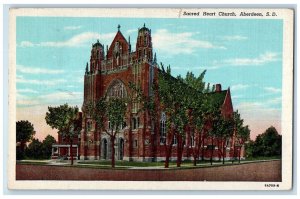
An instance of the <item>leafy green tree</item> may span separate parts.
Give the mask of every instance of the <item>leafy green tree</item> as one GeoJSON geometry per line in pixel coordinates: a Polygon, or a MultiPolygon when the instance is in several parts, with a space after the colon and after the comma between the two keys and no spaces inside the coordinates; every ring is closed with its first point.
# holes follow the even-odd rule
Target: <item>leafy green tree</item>
{"type": "Polygon", "coordinates": [[[249,125],[244,126],[244,122],[241,118],[240,114],[237,109],[237,111],[235,111],[233,115],[234,125],[235,134],[234,147],[234,157],[232,161],[233,162],[236,155],[237,152],[239,154],[237,154],[239,162],[240,163],[241,148],[245,143],[246,142],[250,140],[250,130],[248,126],[249,125]]]}
{"type": "Polygon", "coordinates": [[[16,151],[17,153],[17,159],[23,159],[24,157],[24,150],[27,142],[31,141],[32,140],[35,133],[33,124],[28,121],[21,120],[16,122],[16,142],[20,142],[20,146],[18,146],[16,151]]]}
{"type": "Polygon", "coordinates": [[[55,142],[56,144],[56,141],[54,137],[50,135],[47,135],[45,139],[43,140],[42,145],[43,157],[47,159],[49,159],[51,157],[52,151],[52,146],[55,142]]]}
{"type": "MultiPolygon", "coordinates": [[[[86,114],[86,117],[88,117],[92,118],[95,122],[95,126],[96,132],[94,133],[98,133],[99,140],[98,140],[100,144],[99,145],[99,150],[98,148],[99,154],[99,160],[101,157],[101,132],[104,130],[105,126],[105,120],[107,116],[107,107],[106,96],[105,96],[95,101],[88,101],[83,107],[86,114]]],[[[95,151],[97,151],[97,147],[95,144],[95,151]]]]}
{"type": "Polygon", "coordinates": [[[111,156],[111,160],[112,164],[111,164],[114,169],[115,165],[115,142],[116,136],[119,132],[121,124],[123,123],[127,107],[124,99],[120,98],[111,98],[113,97],[109,98],[107,108],[107,115],[110,122],[110,129],[104,131],[110,136],[111,145],[111,149],[112,153],[111,156]]]}
{"type": "Polygon", "coordinates": [[[25,151],[26,157],[33,159],[43,159],[43,146],[42,142],[41,142],[37,139],[33,139],[31,143],[29,144],[27,149],[25,151]]]}
{"type": "Polygon", "coordinates": [[[262,134],[261,134],[256,137],[253,149],[253,156],[256,157],[262,156],[266,157],[275,156],[281,155],[282,139],[282,136],[278,133],[275,127],[271,126],[262,134]]]}
{"type": "MultiPolygon", "coordinates": [[[[125,99],[127,105],[127,109],[128,111],[126,115],[129,116],[128,122],[129,121],[128,127],[129,129],[129,143],[130,153],[132,150],[132,127],[133,121],[132,123],[133,115],[136,114],[143,113],[143,131],[142,135],[144,136],[146,131],[146,123],[150,122],[145,120],[148,118],[146,117],[147,113],[152,119],[152,111],[154,107],[151,106],[151,101],[153,98],[145,94],[140,85],[138,85],[132,82],[128,82],[128,87],[130,91],[128,95],[125,99]],[[132,110],[135,109],[135,111],[132,110]]],[[[142,149],[145,150],[145,145],[143,146],[142,149]]],[[[143,159],[144,157],[145,152],[145,151],[144,150],[143,155],[143,159]]],[[[131,156],[133,154],[129,154],[131,158],[131,156]]],[[[143,144],[144,145],[144,141],[143,144]]]]}
{"type": "Polygon", "coordinates": [[[79,111],[77,106],[73,107],[69,106],[68,104],[64,104],[57,107],[48,107],[48,111],[45,118],[47,124],[53,129],[57,129],[59,134],[69,142],[71,150],[70,149],[71,161],[71,165],[73,165],[73,142],[74,138],[77,138],[80,133],[82,127],[81,126],[81,121],[79,117],[79,111]]]}
{"type": "Polygon", "coordinates": [[[219,119],[218,119],[215,131],[216,131],[215,134],[218,139],[218,149],[222,157],[222,163],[225,164],[226,148],[227,147],[226,142],[233,136],[234,130],[234,123],[233,118],[226,118],[221,115],[220,115],[219,119]]]}
{"type": "Polygon", "coordinates": [[[166,140],[164,144],[166,153],[165,166],[167,169],[169,166],[169,162],[172,151],[174,136],[177,138],[177,147],[178,153],[177,162],[177,166],[180,166],[181,161],[183,144],[185,139],[185,124],[188,123],[187,114],[187,108],[185,105],[183,97],[185,97],[184,93],[183,80],[179,75],[177,78],[172,77],[170,67],[167,67],[166,71],[161,63],[161,70],[158,74],[158,82],[155,88],[157,89],[156,92],[158,95],[161,108],[166,114],[167,118],[166,127],[167,131],[166,136],[166,140]]]}

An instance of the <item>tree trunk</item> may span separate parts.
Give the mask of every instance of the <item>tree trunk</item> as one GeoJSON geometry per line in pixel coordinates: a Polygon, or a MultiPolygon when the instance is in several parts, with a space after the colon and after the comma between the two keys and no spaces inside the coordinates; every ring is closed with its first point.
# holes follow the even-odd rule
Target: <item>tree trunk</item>
{"type": "Polygon", "coordinates": [[[71,161],[71,165],[73,165],[73,149],[72,151],[73,144],[73,140],[71,140],[70,143],[70,153],[71,161]]]}
{"type": "Polygon", "coordinates": [[[177,138],[177,143],[178,141],[177,146],[177,167],[180,167],[182,162],[183,148],[183,142],[182,135],[178,135],[177,138]]]}
{"type": "Polygon", "coordinates": [[[98,153],[97,144],[97,132],[98,134],[97,126],[97,122],[95,125],[94,140],[94,151],[95,155],[94,153],[94,158],[96,161],[98,156],[97,151],[98,153]]]}
{"type": "Polygon", "coordinates": [[[236,151],[235,147],[236,149],[235,144],[233,144],[233,151],[232,164],[234,163],[234,160],[236,153],[235,151],[236,151]]]}
{"type": "Polygon", "coordinates": [[[222,141],[223,155],[223,164],[225,164],[225,156],[226,154],[224,141],[222,141]]]}
{"type": "Polygon", "coordinates": [[[115,166],[115,146],[114,148],[115,142],[114,144],[115,140],[115,136],[110,136],[111,140],[111,147],[112,151],[111,158],[111,165],[113,169],[115,166]]]}
{"type": "MultiPolygon", "coordinates": [[[[129,116],[129,123],[128,138],[128,143],[129,141],[128,145],[129,149],[129,155],[128,153],[129,157],[129,161],[132,161],[132,155],[133,147],[132,132],[132,113],[130,113],[129,116]]],[[[131,109],[130,110],[131,112],[131,109]]]]}
{"type": "Polygon", "coordinates": [[[239,157],[239,164],[240,162],[240,156],[241,152],[241,148],[240,146],[238,155],[239,157]]]}
{"type": "Polygon", "coordinates": [[[201,157],[202,155],[201,160],[204,161],[204,138],[202,136],[202,146],[201,144],[202,150],[201,149],[202,152],[201,157]]]}
{"type": "Polygon", "coordinates": [[[20,143],[21,152],[24,153],[24,150],[26,142],[22,141],[20,143]]]}
{"type": "Polygon", "coordinates": [[[211,148],[210,161],[210,162],[212,166],[212,161],[214,149],[213,144],[214,144],[214,140],[215,139],[211,138],[212,140],[211,144],[211,148]]]}
{"type": "Polygon", "coordinates": [[[143,162],[145,159],[145,140],[146,128],[147,124],[145,123],[147,123],[146,118],[146,113],[144,110],[143,118],[144,116],[143,121],[143,132],[142,136],[143,144],[142,143],[143,148],[143,152],[142,156],[143,158],[143,162]]]}
{"type": "Polygon", "coordinates": [[[167,144],[167,138],[166,141],[165,145],[166,147],[165,146],[166,152],[166,157],[165,164],[165,168],[169,168],[169,162],[172,150],[172,146],[173,144],[172,140],[174,135],[174,131],[175,130],[171,129],[171,137],[169,146],[167,144]]]}
{"type": "Polygon", "coordinates": [[[182,136],[178,135],[176,136],[177,142],[177,158],[176,163],[177,167],[180,167],[181,163],[180,157],[181,155],[181,151],[180,142],[181,138],[180,137],[182,136]]]}
{"type": "Polygon", "coordinates": [[[98,151],[99,155],[99,160],[101,160],[101,147],[102,145],[101,140],[101,136],[102,128],[99,129],[99,135],[98,133],[99,139],[98,138],[99,142],[99,147],[98,151]]]}

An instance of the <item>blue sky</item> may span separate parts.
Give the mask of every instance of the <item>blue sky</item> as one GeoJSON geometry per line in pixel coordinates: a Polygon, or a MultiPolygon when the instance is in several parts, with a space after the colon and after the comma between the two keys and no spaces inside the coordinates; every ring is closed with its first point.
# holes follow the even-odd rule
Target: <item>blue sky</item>
{"type": "Polygon", "coordinates": [[[47,106],[67,103],[81,107],[83,91],[83,78],[85,66],[89,59],[91,46],[98,38],[105,46],[110,44],[116,33],[118,24],[122,25],[121,30],[126,39],[130,36],[133,50],[134,50],[138,28],[144,25],[151,29],[154,50],[157,54],[158,61],[166,65],[170,64],[173,75],[185,75],[187,71],[191,71],[198,75],[202,70],[207,69],[205,81],[212,84],[221,83],[223,89],[230,87],[232,96],[234,109],[239,111],[252,131],[252,138],[273,124],[280,132],[282,77],[282,49],[283,25],[281,20],[233,19],[189,19],[183,18],[175,19],[163,18],[94,18],[30,17],[17,17],[17,34],[16,38],[17,48],[17,119],[31,119],[42,135],[51,132],[44,123],[44,116],[47,106]],[[36,113],[34,117],[32,113],[36,113]]]}

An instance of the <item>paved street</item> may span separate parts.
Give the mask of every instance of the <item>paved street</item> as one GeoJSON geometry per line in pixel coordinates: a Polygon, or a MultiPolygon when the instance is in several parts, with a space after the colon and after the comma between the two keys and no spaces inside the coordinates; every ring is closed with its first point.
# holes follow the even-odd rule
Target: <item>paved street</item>
{"type": "Polygon", "coordinates": [[[232,165],[212,167],[187,169],[158,169],[154,168],[140,169],[136,168],[132,169],[124,169],[82,168],[65,166],[49,165],[38,165],[16,164],[16,179],[19,180],[110,180],[133,181],[281,181],[281,161],[277,160],[275,161],[259,162],[236,165],[232,165]]]}

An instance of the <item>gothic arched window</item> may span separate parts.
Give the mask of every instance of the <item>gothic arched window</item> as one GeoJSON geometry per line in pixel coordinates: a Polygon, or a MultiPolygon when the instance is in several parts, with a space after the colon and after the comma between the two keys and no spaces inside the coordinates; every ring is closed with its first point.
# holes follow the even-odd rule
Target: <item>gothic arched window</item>
{"type": "Polygon", "coordinates": [[[160,126],[160,142],[161,144],[165,144],[166,142],[166,116],[165,112],[163,112],[161,113],[160,126]]]}
{"type": "Polygon", "coordinates": [[[108,98],[111,97],[123,98],[127,96],[127,94],[125,86],[120,80],[114,80],[109,87],[107,91],[107,96],[108,98]]]}

